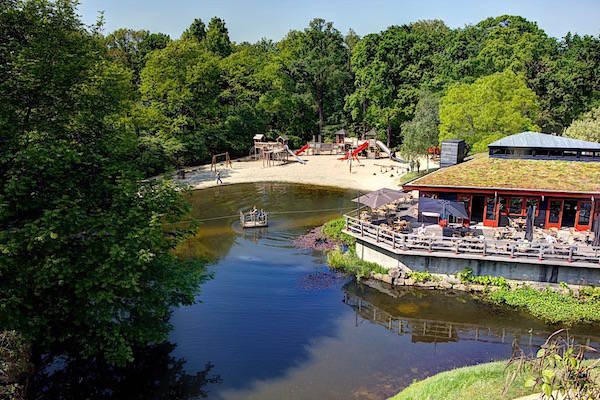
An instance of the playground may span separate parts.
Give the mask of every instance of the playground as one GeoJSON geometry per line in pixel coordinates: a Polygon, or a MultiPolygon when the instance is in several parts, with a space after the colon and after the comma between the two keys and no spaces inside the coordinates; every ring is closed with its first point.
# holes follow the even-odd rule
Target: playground
{"type": "MultiPolygon", "coordinates": [[[[368,159],[360,156],[359,161],[353,160],[350,170],[349,160],[339,160],[344,154],[331,154],[333,155],[301,156],[305,163],[293,162],[268,167],[264,166],[263,159],[251,161],[244,161],[232,160],[232,168],[226,167],[225,161],[216,164],[225,185],[229,184],[259,182],[278,182],[301,183],[370,191],[385,187],[398,187],[399,178],[409,169],[408,163],[392,161],[388,158],[368,159]]],[[[216,186],[215,175],[210,164],[186,169],[185,178],[177,181],[188,184],[195,188],[205,188],[216,186]]],[[[422,169],[427,164],[424,157],[420,162],[422,169]]],[[[430,168],[437,166],[430,161],[430,168]]]]}

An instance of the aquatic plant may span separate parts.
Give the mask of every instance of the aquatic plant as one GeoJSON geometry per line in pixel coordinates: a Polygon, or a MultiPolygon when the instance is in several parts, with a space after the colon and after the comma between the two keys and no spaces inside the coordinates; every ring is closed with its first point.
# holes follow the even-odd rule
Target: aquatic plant
{"type": "Polygon", "coordinates": [[[407,278],[412,279],[416,282],[418,283],[422,283],[430,281],[434,281],[437,280],[430,272],[426,271],[422,272],[418,271],[408,271],[406,275],[407,278]]]}
{"type": "Polygon", "coordinates": [[[322,228],[322,232],[328,239],[351,246],[355,245],[355,240],[352,236],[342,233],[346,226],[345,218],[341,217],[331,220],[324,224],[322,228]]]}
{"type": "Polygon", "coordinates": [[[350,248],[345,254],[339,248],[329,252],[328,251],[327,258],[328,263],[331,268],[342,270],[355,276],[359,280],[365,277],[369,277],[372,272],[384,274],[388,271],[378,264],[361,260],[356,254],[354,249],[350,248]]]}
{"type": "Polygon", "coordinates": [[[457,276],[463,284],[478,284],[488,286],[495,286],[507,288],[510,286],[507,281],[504,277],[500,276],[499,277],[486,275],[482,276],[475,276],[471,268],[467,267],[458,273],[457,276]]]}

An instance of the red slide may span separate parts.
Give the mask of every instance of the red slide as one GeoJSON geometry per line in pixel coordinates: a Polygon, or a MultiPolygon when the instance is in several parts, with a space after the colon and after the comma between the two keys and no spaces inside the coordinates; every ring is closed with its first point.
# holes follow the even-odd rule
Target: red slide
{"type": "MultiPolygon", "coordinates": [[[[351,156],[356,159],[358,160],[357,155],[361,152],[368,148],[369,144],[368,140],[367,142],[366,140],[362,145],[358,146],[358,148],[353,151],[352,150],[351,156]]],[[[350,154],[350,152],[349,152],[343,157],[338,159],[341,160],[347,160],[350,154]]]]}
{"type": "Polygon", "coordinates": [[[309,143],[307,143],[302,147],[295,153],[297,156],[304,152],[305,151],[309,148],[309,143]]]}

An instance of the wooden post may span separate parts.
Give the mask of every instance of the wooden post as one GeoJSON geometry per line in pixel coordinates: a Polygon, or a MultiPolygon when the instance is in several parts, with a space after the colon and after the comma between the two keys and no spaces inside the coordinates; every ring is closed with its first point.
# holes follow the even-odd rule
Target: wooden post
{"type": "Polygon", "coordinates": [[[395,251],[396,245],[396,236],[395,231],[392,231],[392,247],[395,251]]]}
{"type": "Polygon", "coordinates": [[[378,225],[376,233],[376,243],[379,243],[379,236],[380,232],[380,228],[378,225]]]}
{"type": "Polygon", "coordinates": [[[361,220],[360,222],[361,232],[361,237],[365,236],[364,235],[364,224],[361,220]]]}
{"type": "Polygon", "coordinates": [[[568,260],[569,264],[570,263],[572,262],[573,250],[573,246],[570,246],[568,260]]]}
{"type": "Polygon", "coordinates": [[[485,238],[483,241],[483,251],[482,256],[484,257],[486,256],[487,244],[485,238]]]}

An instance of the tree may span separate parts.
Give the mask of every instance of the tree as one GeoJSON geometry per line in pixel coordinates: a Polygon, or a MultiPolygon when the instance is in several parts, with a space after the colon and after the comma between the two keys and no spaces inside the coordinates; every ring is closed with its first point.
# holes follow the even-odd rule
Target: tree
{"type": "Polygon", "coordinates": [[[200,44],[206,37],[206,29],[205,25],[201,19],[195,18],[191,25],[184,31],[182,35],[182,39],[195,39],[200,44]]]}
{"type": "Polygon", "coordinates": [[[501,137],[519,132],[529,130],[536,131],[540,128],[535,124],[539,110],[537,99],[535,93],[527,87],[524,77],[509,70],[477,79],[473,84],[455,84],[448,89],[440,104],[440,142],[445,139],[456,138],[464,139],[477,152],[486,151],[489,143],[501,137]]]}
{"type": "Polygon", "coordinates": [[[430,92],[422,92],[416,107],[414,118],[411,121],[403,123],[402,128],[404,136],[400,152],[408,158],[428,154],[429,147],[436,146],[439,142],[439,102],[438,98],[430,92]]]}
{"type": "Polygon", "coordinates": [[[136,97],[130,70],[108,60],[98,31],[88,31],[77,16],[73,1],[14,1],[0,9],[0,54],[2,75],[0,95],[0,130],[3,134],[0,146],[0,326],[17,331],[32,344],[32,361],[39,366],[42,355],[49,357],[59,354],[76,357],[97,357],[115,365],[131,361],[134,346],[164,341],[169,330],[168,318],[171,307],[192,302],[204,275],[202,264],[179,261],[170,253],[181,235],[164,224],[179,219],[187,209],[181,195],[169,181],[143,180],[141,172],[132,162],[137,145],[135,134],[120,124],[122,114],[127,113],[136,97]]]}
{"type": "Polygon", "coordinates": [[[228,56],[232,51],[232,45],[229,38],[227,29],[223,20],[214,16],[209,22],[205,37],[204,44],[208,50],[222,57],[228,56]]]}
{"type": "Polygon", "coordinates": [[[584,114],[578,119],[573,122],[564,132],[564,136],[570,137],[582,140],[600,142],[600,107],[597,107],[584,114]]]}
{"type": "Polygon", "coordinates": [[[143,30],[134,30],[122,28],[115,31],[108,35],[105,40],[109,56],[114,60],[133,71],[134,82],[139,85],[139,74],[145,63],[145,58],[147,54],[154,50],[164,48],[170,40],[169,36],[161,33],[156,34],[143,30]]]}
{"type": "Polygon", "coordinates": [[[323,127],[327,118],[343,110],[343,97],[350,92],[348,88],[351,82],[348,59],[349,53],[345,46],[343,37],[339,31],[333,27],[333,23],[320,19],[314,19],[303,32],[291,31],[279,44],[279,70],[289,82],[295,86],[295,93],[300,96],[310,96],[316,107],[319,134],[323,133],[323,127]]]}

